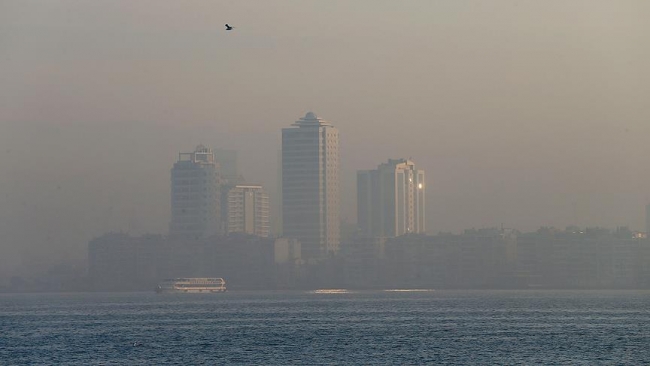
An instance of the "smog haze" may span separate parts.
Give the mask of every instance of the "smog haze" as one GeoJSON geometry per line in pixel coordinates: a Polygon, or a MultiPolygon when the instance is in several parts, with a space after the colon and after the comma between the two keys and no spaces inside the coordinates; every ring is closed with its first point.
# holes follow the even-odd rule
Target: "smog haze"
{"type": "Polygon", "coordinates": [[[412,158],[427,174],[427,229],[429,233],[505,225],[520,230],[534,230],[541,226],[624,226],[645,231],[644,207],[650,198],[650,143],[650,40],[650,3],[643,1],[334,1],[29,1],[7,0],[0,3],[0,276],[18,274],[62,263],[85,261],[88,240],[105,232],[166,233],[170,217],[170,170],[180,151],[192,151],[197,144],[239,151],[239,170],[248,181],[265,185],[273,203],[277,202],[280,131],[311,110],[337,127],[341,135],[342,217],[354,223],[356,215],[355,171],[374,168],[388,158],[412,158]],[[236,27],[227,33],[225,22],[236,27]]]}

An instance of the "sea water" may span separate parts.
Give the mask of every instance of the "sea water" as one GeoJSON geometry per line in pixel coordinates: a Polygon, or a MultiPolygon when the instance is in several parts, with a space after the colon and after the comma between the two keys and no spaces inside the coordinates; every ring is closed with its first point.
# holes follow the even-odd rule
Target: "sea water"
{"type": "Polygon", "coordinates": [[[650,291],[349,291],[338,289],[334,291],[286,292],[232,292],[213,294],[94,293],[62,294],[0,294],[0,365],[108,365],[207,364],[281,365],[292,364],[317,365],[355,364],[378,365],[509,364],[650,364],[650,291]]]}

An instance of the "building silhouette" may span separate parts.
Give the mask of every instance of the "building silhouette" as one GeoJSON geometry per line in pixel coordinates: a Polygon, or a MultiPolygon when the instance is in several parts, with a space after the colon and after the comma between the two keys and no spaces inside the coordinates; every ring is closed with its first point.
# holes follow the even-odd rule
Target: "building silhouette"
{"type": "Polygon", "coordinates": [[[414,163],[406,159],[389,159],[387,163],[380,164],[377,169],[358,171],[357,176],[357,197],[358,223],[361,235],[368,237],[394,237],[410,233],[422,233],[426,231],[425,223],[426,219],[425,200],[425,174],[423,170],[417,170],[414,163]]]}
{"type": "Polygon", "coordinates": [[[340,211],[339,162],[339,134],[337,129],[328,122],[310,112],[289,127],[282,129],[282,192],[283,236],[297,239],[301,242],[303,259],[320,259],[338,251],[340,242],[340,211]]]}
{"type": "Polygon", "coordinates": [[[296,286],[299,280],[301,263],[300,243],[296,240],[283,238],[279,239],[267,238],[241,233],[233,233],[229,235],[216,235],[196,240],[175,239],[158,235],[146,235],[137,237],[122,233],[107,233],[91,240],[88,245],[89,289],[93,291],[152,291],[159,282],[166,278],[189,277],[222,277],[226,279],[229,289],[262,289],[287,288],[296,286]]]}
{"type": "Polygon", "coordinates": [[[170,236],[189,239],[197,239],[220,233],[220,188],[219,167],[214,158],[212,150],[202,145],[198,145],[194,152],[186,153],[180,153],[177,161],[171,170],[171,220],[169,230],[170,236]]]}
{"type": "Polygon", "coordinates": [[[220,149],[216,148],[218,149],[213,149],[214,158],[217,163],[219,167],[219,173],[222,181],[230,185],[242,184],[244,180],[240,173],[239,174],[237,159],[238,161],[238,153],[234,150],[220,149]]]}
{"type": "Polygon", "coordinates": [[[92,291],[123,291],[152,290],[159,280],[159,263],[164,252],[163,248],[164,238],[159,235],[148,235],[135,237],[122,233],[107,233],[90,241],[88,245],[88,261],[89,279],[92,291]]]}

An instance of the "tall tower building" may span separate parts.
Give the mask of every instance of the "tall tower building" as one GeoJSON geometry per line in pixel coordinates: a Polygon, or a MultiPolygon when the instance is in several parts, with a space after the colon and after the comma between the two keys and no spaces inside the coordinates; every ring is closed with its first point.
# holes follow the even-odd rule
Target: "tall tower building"
{"type": "Polygon", "coordinates": [[[296,238],[301,242],[303,258],[318,259],[338,251],[340,239],[339,137],[338,130],[328,122],[319,118],[314,113],[310,112],[289,127],[282,130],[282,192],[283,236],[291,238],[296,238]]]}
{"type": "Polygon", "coordinates": [[[357,171],[357,197],[358,223],[362,235],[369,237],[394,237],[409,233],[422,233],[426,232],[425,221],[425,175],[423,170],[416,170],[414,162],[404,159],[389,159],[387,163],[380,164],[376,170],[357,171]]]}
{"type": "Polygon", "coordinates": [[[243,178],[239,175],[237,159],[238,152],[234,150],[220,149],[213,149],[214,156],[217,163],[219,167],[219,171],[221,179],[226,182],[230,185],[234,185],[238,184],[243,183],[243,178]]]}
{"type": "Polygon", "coordinates": [[[277,165],[277,172],[276,189],[273,195],[271,196],[270,201],[272,212],[271,217],[272,233],[275,237],[279,237],[283,236],[282,211],[282,148],[279,148],[276,153],[277,165]]]}
{"type": "Polygon", "coordinates": [[[269,237],[270,233],[269,208],[269,198],[260,185],[238,185],[227,187],[223,189],[222,200],[222,215],[224,222],[224,230],[227,234],[240,232],[263,237],[269,237]]]}
{"type": "Polygon", "coordinates": [[[219,233],[220,225],[220,187],[218,165],[215,161],[212,150],[200,144],[192,153],[180,153],[177,161],[171,170],[171,209],[170,236],[184,238],[198,239],[219,233]]]}

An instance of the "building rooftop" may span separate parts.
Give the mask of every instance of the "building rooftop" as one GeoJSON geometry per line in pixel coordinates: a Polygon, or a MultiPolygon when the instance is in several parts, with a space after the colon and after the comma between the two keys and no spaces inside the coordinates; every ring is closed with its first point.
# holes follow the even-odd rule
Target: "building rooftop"
{"type": "Polygon", "coordinates": [[[313,127],[328,126],[332,125],[328,122],[318,117],[314,112],[308,111],[304,117],[292,124],[292,126],[305,127],[313,127]]]}

